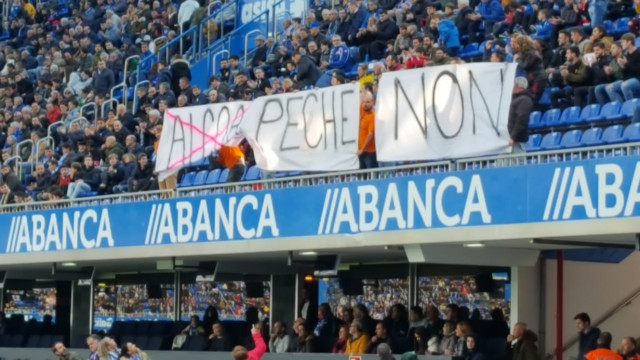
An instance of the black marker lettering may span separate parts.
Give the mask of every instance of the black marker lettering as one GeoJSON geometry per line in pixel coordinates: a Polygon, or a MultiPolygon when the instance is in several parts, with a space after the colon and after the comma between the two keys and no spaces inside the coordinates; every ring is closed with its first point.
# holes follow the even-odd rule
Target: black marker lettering
{"type": "MultiPolygon", "coordinates": [[[[303,104],[302,115],[303,119],[304,133],[304,137],[307,147],[311,149],[315,149],[319,144],[322,139],[322,133],[315,144],[311,144],[308,137],[308,130],[306,112],[307,104],[312,97],[317,105],[317,97],[314,92],[309,92],[305,98],[303,104]]],[[[313,116],[310,120],[313,121],[313,116]]]]}
{"type": "Polygon", "coordinates": [[[271,123],[276,122],[282,118],[284,110],[282,104],[278,98],[273,98],[275,99],[270,99],[266,100],[262,108],[262,112],[259,119],[256,131],[255,138],[257,143],[260,143],[259,137],[260,129],[263,124],[267,124],[271,123]],[[266,110],[272,102],[279,110],[280,114],[271,118],[267,118],[266,110]]]}
{"type": "Polygon", "coordinates": [[[500,102],[498,108],[497,120],[495,122],[490,110],[489,105],[474,76],[471,70],[469,70],[470,88],[470,100],[472,108],[473,120],[473,133],[475,136],[476,130],[476,112],[474,100],[473,95],[473,90],[474,84],[477,89],[485,109],[490,121],[491,125],[495,131],[498,136],[500,136],[498,125],[500,117],[502,94],[504,90],[504,80],[502,70],[500,72],[501,78],[501,82],[500,87],[501,91],[499,99],[500,102]]]}
{"type": "Polygon", "coordinates": [[[333,128],[332,132],[334,140],[333,143],[335,150],[337,147],[337,134],[335,108],[335,91],[331,91],[331,118],[326,111],[325,107],[326,103],[325,102],[325,98],[327,94],[326,92],[322,92],[322,99],[321,97],[322,107],[323,125],[325,137],[324,138],[324,148],[327,149],[328,147],[327,141],[329,132],[327,128],[328,124],[332,124],[333,128]]]}
{"type": "Polygon", "coordinates": [[[441,136],[446,139],[450,139],[456,137],[460,132],[464,124],[464,106],[463,95],[462,90],[455,74],[449,71],[444,70],[437,77],[434,83],[433,88],[432,95],[432,99],[434,118],[435,123],[441,136]],[[457,130],[451,135],[445,134],[439,122],[438,117],[435,101],[438,83],[443,76],[450,77],[452,82],[458,87],[461,103],[462,108],[461,115],[460,124],[457,130]]]}
{"type": "MultiPolygon", "coordinates": [[[[357,106],[354,104],[349,104],[344,100],[347,95],[355,94],[353,90],[347,90],[340,93],[341,101],[341,117],[342,115],[341,124],[341,140],[342,146],[344,146],[351,143],[355,143],[358,135],[356,134],[356,139],[349,139],[345,140],[344,136],[345,134],[344,127],[346,122],[348,124],[349,118],[345,116],[345,106],[349,107],[350,106],[357,106]]],[[[359,104],[358,100],[355,104],[359,104]]]]}
{"type": "MultiPolygon", "coordinates": [[[[401,92],[415,120],[419,126],[424,137],[427,138],[427,126],[426,105],[426,101],[424,93],[424,84],[423,86],[423,99],[424,113],[421,119],[414,108],[412,102],[398,78],[394,78],[395,102],[396,106],[395,113],[394,136],[395,140],[398,140],[399,132],[398,125],[400,121],[399,116],[399,110],[400,106],[399,102],[400,92],[401,92]]],[[[424,83],[424,73],[422,77],[422,82],[424,83]]]]}
{"type": "Polygon", "coordinates": [[[297,96],[295,97],[287,98],[286,113],[286,119],[287,123],[286,124],[282,136],[280,144],[280,151],[294,150],[300,148],[298,145],[286,147],[284,145],[288,128],[293,127],[295,128],[298,124],[298,122],[291,122],[292,119],[295,120],[294,116],[292,116],[291,107],[291,103],[298,101],[303,100],[303,96],[297,96]]]}

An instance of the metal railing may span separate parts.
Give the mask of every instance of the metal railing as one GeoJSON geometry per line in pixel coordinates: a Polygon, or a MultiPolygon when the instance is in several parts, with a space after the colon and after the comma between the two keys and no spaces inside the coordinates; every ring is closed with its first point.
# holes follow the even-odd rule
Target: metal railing
{"type": "Polygon", "coordinates": [[[56,128],[62,126],[64,127],[64,122],[62,121],[57,121],[55,122],[50,124],[47,128],[47,137],[51,137],[53,132],[55,129],[56,128]]]}
{"type": "Polygon", "coordinates": [[[640,154],[640,142],[633,143],[606,145],[591,147],[575,148],[559,150],[552,150],[518,154],[498,155],[455,160],[455,169],[459,171],[470,170],[474,170],[484,168],[505,167],[516,166],[527,164],[538,164],[559,162],[579,160],[628,155],[636,154],[640,154]]]}
{"type": "Polygon", "coordinates": [[[10,157],[3,162],[5,164],[11,164],[13,161],[13,170],[17,177],[21,179],[22,177],[22,168],[23,160],[21,156],[19,155],[15,155],[11,157],[10,157]]]}
{"type": "Polygon", "coordinates": [[[93,108],[93,117],[94,121],[97,120],[98,114],[97,109],[98,111],[98,107],[96,103],[94,102],[90,102],[85,104],[80,108],[80,112],[81,116],[83,116],[89,118],[89,117],[85,111],[86,108],[93,108]]]}
{"type": "Polygon", "coordinates": [[[254,34],[260,34],[263,32],[259,29],[255,29],[248,32],[244,35],[244,64],[246,68],[247,63],[248,53],[249,53],[248,46],[249,37],[254,34]]]}
{"type": "Polygon", "coordinates": [[[217,74],[216,67],[218,63],[216,60],[219,57],[226,54],[228,59],[229,55],[230,57],[230,53],[228,50],[224,49],[222,49],[214,54],[212,58],[211,74],[217,74]]]}
{"type": "Polygon", "coordinates": [[[84,117],[81,116],[76,118],[70,122],[69,126],[70,128],[73,124],[78,123],[80,128],[80,129],[84,129],[86,126],[90,125],[90,122],[84,117]]]}
{"type": "Polygon", "coordinates": [[[111,105],[111,108],[115,110],[119,104],[119,103],[118,99],[112,98],[111,99],[105,100],[102,105],[101,108],[101,112],[102,116],[106,116],[104,115],[107,114],[109,109],[108,110],[107,105],[111,105]],[[115,106],[114,106],[111,104],[114,104],[115,102],[115,106]]]}
{"type": "MultiPolygon", "coordinates": [[[[113,203],[157,200],[162,198],[177,197],[199,196],[269,190],[287,188],[333,184],[345,184],[371,180],[392,179],[399,177],[453,172],[485,168],[518,166],[526,163],[537,164],[555,162],[570,161],[578,159],[591,159],[594,155],[604,157],[635,156],[640,153],[640,142],[635,143],[601,146],[577,149],[487,157],[483,158],[428,162],[361,170],[320,173],[255,181],[246,181],[194,187],[188,187],[161,191],[129,193],[105,196],[60,201],[55,203],[58,207],[103,205],[113,203]],[[570,155],[580,153],[592,154],[576,158],[570,155]],[[537,162],[527,162],[527,159],[542,159],[537,162]]],[[[50,208],[51,203],[29,203],[29,210],[38,210],[50,208]]],[[[7,205],[3,207],[4,211],[12,212],[25,210],[24,205],[7,205]]]]}
{"type": "Polygon", "coordinates": [[[143,81],[138,81],[135,86],[134,89],[134,95],[133,100],[132,113],[137,113],[139,104],[138,105],[139,98],[138,100],[137,90],[144,85],[151,85],[151,83],[148,79],[143,81]]]}
{"type": "Polygon", "coordinates": [[[128,103],[128,97],[127,88],[128,90],[127,84],[129,63],[136,59],[140,62],[140,55],[133,55],[126,58],[124,64],[123,75],[123,79],[122,83],[116,85],[111,88],[110,94],[110,98],[114,99],[115,92],[120,89],[122,92],[122,103],[126,106],[128,103]]]}

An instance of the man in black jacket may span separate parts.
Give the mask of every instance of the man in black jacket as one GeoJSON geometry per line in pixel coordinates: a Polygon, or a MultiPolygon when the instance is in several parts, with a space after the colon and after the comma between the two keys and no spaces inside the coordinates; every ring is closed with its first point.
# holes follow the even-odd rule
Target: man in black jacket
{"type": "Polygon", "coordinates": [[[298,52],[295,52],[292,57],[293,62],[296,64],[296,74],[294,78],[297,88],[302,89],[309,85],[314,86],[320,75],[320,71],[314,62],[312,58],[306,55],[303,55],[298,52]]]}
{"type": "Polygon", "coordinates": [[[524,146],[528,139],[528,125],[529,115],[533,108],[534,103],[533,98],[528,89],[528,82],[526,78],[522,77],[517,77],[514,81],[513,97],[510,109],[508,123],[508,129],[510,137],[509,144],[513,148],[512,152],[513,154],[526,152],[524,146]]]}
{"type": "Polygon", "coordinates": [[[85,156],[84,161],[84,166],[81,174],[74,174],[74,182],[70,183],[67,192],[67,196],[71,199],[77,198],[82,193],[93,191],[97,192],[102,180],[101,170],[94,167],[94,162],[91,156],[85,156]]]}
{"type": "Polygon", "coordinates": [[[94,77],[93,86],[96,94],[99,95],[104,96],[110,93],[111,88],[115,85],[115,77],[113,72],[111,69],[107,68],[105,62],[101,59],[98,63],[98,70],[94,73],[94,77]]]}

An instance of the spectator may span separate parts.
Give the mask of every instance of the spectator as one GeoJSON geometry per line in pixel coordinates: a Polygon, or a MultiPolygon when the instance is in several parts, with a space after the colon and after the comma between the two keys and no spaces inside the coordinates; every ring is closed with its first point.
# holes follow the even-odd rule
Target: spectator
{"type": "MultiPolygon", "coordinates": [[[[154,190],[158,190],[158,184],[154,174],[153,164],[149,161],[147,156],[144,152],[137,155],[138,165],[134,170],[128,189],[134,192],[154,190]]],[[[197,326],[193,331],[198,332],[198,334],[204,333],[204,329],[202,329],[201,333],[197,326]]],[[[185,330],[189,329],[194,326],[193,320],[185,330]]],[[[199,323],[195,324],[199,326],[199,323]]]]}
{"type": "Polygon", "coordinates": [[[356,319],[351,323],[349,331],[350,337],[347,343],[345,351],[346,354],[365,354],[366,347],[369,342],[369,336],[363,332],[363,325],[362,321],[356,319]]]}
{"type": "Polygon", "coordinates": [[[338,333],[338,338],[335,343],[333,347],[331,352],[335,354],[340,354],[345,353],[346,348],[348,340],[349,340],[349,325],[345,324],[341,324],[339,328],[338,333]]]}
{"type": "Polygon", "coordinates": [[[528,129],[529,115],[533,109],[534,103],[533,96],[528,90],[528,82],[526,78],[522,77],[517,77],[514,81],[513,97],[510,109],[508,121],[508,128],[510,139],[509,144],[512,148],[512,153],[516,154],[525,152],[525,144],[529,138],[528,129]]]}
{"type": "Polygon", "coordinates": [[[455,329],[455,333],[457,340],[455,345],[453,349],[453,357],[460,356],[465,356],[466,351],[467,347],[467,343],[466,339],[471,333],[471,329],[470,324],[466,321],[459,321],[455,329]]]}
{"type": "Polygon", "coordinates": [[[439,353],[444,355],[449,356],[453,355],[454,349],[457,342],[457,338],[455,332],[455,323],[449,320],[444,322],[443,329],[443,336],[439,348],[439,353]]]}
{"type": "Polygon", "coordinates": [[[13,171],[12,167],[8,162],[4,162],[1,167],[0,171],[2,176],[1,177],[2,183],[7,185],[8,188],[13,192],[21,191],[22,189],[21,181],[13,171]]]}
{"type": "Polygon", "coordinates": [[[409,311],[409,320],[408,337],[413,339],[413,333],[417,327],[422,327],[427,328],[427,319],[423,315],[423,309],[419,306],[412,306],[409,311]]]}
{"type": "Polygon", "coordinates": [[[574,318],[575,324],[579,334],[578,359],[584,359],[585,355],[591,351],[597,349],[598,339],[600,335],[600,330],[591,326],[591,321],[589,315],[585,313],[578,313],[574,318]]]}
{"type": "Polygon", "coordinates": [[[627,33],[621,36],[621,44],[624,52],[622,56],[618,58],[618,63],[622,71],[623,79],[607,85],[606,89],[609,97],[612,101],[618,101],[623,102],[627,100],[633,99],[636,95],[640,93],[640,69],[640,53],[635,46],[636,36],[630,33],[627,33]]]}
{"type": "Polygon", "coordinates": [[[383,322],[379,322],[376,326],[375,331],[375,335],[371,338],[369,343],[366,348],[365,352],[369,354],[375,354],[377,350],[378,345],[385,343],[390,347],[392,346],[391,344],[392,340],[389,335],[388,327],[383,322]]]}
{"type": "Polygon", "coordinates": [[[384,343],[380,343],[376,348],[376,355],[377,353],[379,359],[382,360],[395,360],[395,358],[392,354],[392,350],[388,344],[384,343]]]}
{"type": "Polygon", "coordinates": [[[287,352],[290,346],[290,338],[286,331],[286,326],[284,322],[280,321],[276,321],[273,326],[269,342],[269,351],[273,353],[283,353],[287,352]]]}
{"type": "Polygon", "coordinates": [[[469,17],[471,19],[482,20],[484,24],[485,34],[486,37],[489,37],[492,33],[494,25],[504,20],[505,18],[504,10],[499,0],[481,0],[481,1],[477,8],[477,14],[470,14],[469,17]]]}
{"type": "Polygon", "coordinates": [[[446,18],[444,14],[436,13],[431,22],[432,28],[436,28],[439,35],[438,42],[439,44],[448,55],[456,57],[460,46],[459,31],[455,24],[450,20],[446,18]]]}
{"type": "Polygon", "coordinates": [[[624,337],[621,342],[621,347],[619,351],[620,354],[624,360],[636,360],[640,358],[637,352],[637,344],[636,340],[632,337],[624,337]]]}
{"type": "Polygon", "coordinates": [[[68,350],[64,345],[62,342],[55,342],[52,348],[53,353],[57,356],[59,360],[79,360],[81,359],[79,355],[77,353],[69,351],[68,350]]]}
{"type": "Polygon", "coordinates": [[[522,35],[518,35],[513,38],[511,43],[514,51],[514,60],[518,65],[518,69],[526,74],[526,77],[528,81],[529,88],[533,94],[537,97],[541,95],[546,85],[546,78],[543,61],[541,56],[535,49],[532,41],[528,36],[522,35]]]}
{"type": "Polygon", "coordinates": [[[598,338],[597,343],[597,348],[589,352],[585,355],[585,360],[622,360],[622,357],[616,352],[611,350],[612,335],[608,332],[602,332],[598,338]]]}
{"type": "Polygon", "coordinates": [[[320,76],[320,71],[312,59],[312,58],[307,55],[304,55],[299,52],[295,52],[292,56],[292,60],[296,67],[296,73],[293,79],[297,88],[299,89],[303,89],[309,86],[314,86],[320,76]]]}
{"type": "Polygon", "coordinates": [[[97,360],[99,359],[98,350],[99,343],[101,339],[100,338],[100,337],[94,334],[95,335],[90,335],[86,340],[87,345],[90,352],[88,360],[97,360]]]}
{"type": "Polygon", "coordinates": [[[260,325],[253,325],[251,332],[254,341],[255,347],[253,350],[249,351],[245,348],[241,346],[236,346],[232,351],[232,356],[234,360],[259,360],[266,351],[267,347],[260,333],[260,325]]]}
{"type": "Polygon", "coordinates": [[[378,167],[375,150],[374,127],[374,100],[373,95],[369,92],[364,92],[361,97],[360,123],[359,128],[358,147],[358,151],[357,153],[360,160],[360,169],[376,168],[378,167]]]}
{"type": "Polygon", "coordinates": [[[519,322],[514,325],[512,334],[507,335],[506,354],[506,358],[516,360],[533,360],[538,359],[538,349],[536,344],[537,338],[536,334],[528,329],[525,323],[519,322]]]}
{"type": "Polygon", "coordinates": [[[310,333],[306,324],[302,323],[297,326],[298,334],[296,353],[311,353],[316,352],[315,339],[314,334],[310,333]]]}
{"type": "Polygon", "coordinates": [[[124,345],[120,354],[120,360],[126,360],[130,359],[135,360],[150,360],[150,357],[144,352],[139,349],[135,344],[131,342],[124,343],[124,345]]]}
{"type": "Polygon", "coordinates": [[[466,350],[464,356],[465,360],[484,360],[485,358],[484,354],[481,352],[479,347],[477,343],[478,339],[476,335],[470,333],[466,338],[466,350]]]}
{"type": "Polygon", "coordinates": [[[321,303],[318,308],[318,322],[314,331],[315,344],[316,352],[326,353],[331,352],[332,346],[334,342],[337,323],[336,319],[334,316],[328,303],[321,303]]]}
{"type": "Polygon", "coordinates": [[[225,334],[224,327],[220,322],[216,322],[211,325],[212,332],[208,338],[208,351],[230,351],[232,347],[230,338],[225,334]]]}

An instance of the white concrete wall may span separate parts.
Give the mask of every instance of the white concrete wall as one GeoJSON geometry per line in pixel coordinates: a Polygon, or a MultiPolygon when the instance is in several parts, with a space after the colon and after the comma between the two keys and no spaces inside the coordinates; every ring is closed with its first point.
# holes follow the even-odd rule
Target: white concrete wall
{"type": "Polygon", "coordinates": [[[532,309],[540,309],[540,279],[539,281],[540,272],[539,268],[540,262],[536,266],[530,267],[511,267],[511,315],[510,313],[511,328],[517,322],[525,322],[531,330],[537,333],[539,332],[539,315],[538,311],[532,311],[532,309]]]}
{"type": "MultiPolygon", "coordinates": [[[[573,317],[580,312],[588,312],[593,322],[599,321],[604,315],[626,298],[640,289],[640,278],[637,274],[640,267],[640,252],[635,252],[619,264],[608,264],[564,261],[564,271],[563,342],[566,343],[577,335],[573,317]]],[[[640,319],[640,298],[638,298],[599,326],[601,330],[611,332],[613,336],[613,347],[617,349],[623,336],[640,336],[640,329],[637,325],[637,319],[640,319]]],[[[554,353],[556,345],[556,278],[557,260],[547,260],[546,271],[546,345],[545,354],[554,353]]],[[[573,346],[564,353],[563,359],[569,359],[577,355],[577,347],[573,346]]]]}

